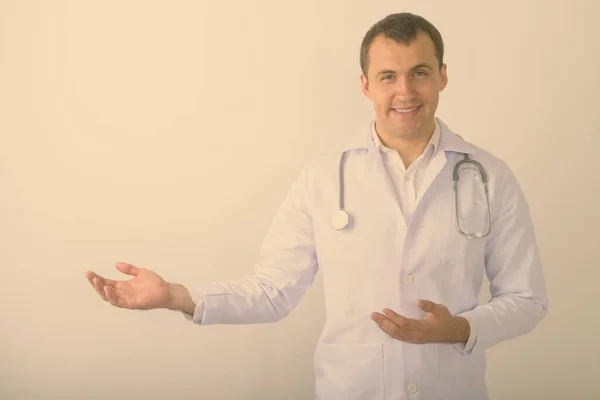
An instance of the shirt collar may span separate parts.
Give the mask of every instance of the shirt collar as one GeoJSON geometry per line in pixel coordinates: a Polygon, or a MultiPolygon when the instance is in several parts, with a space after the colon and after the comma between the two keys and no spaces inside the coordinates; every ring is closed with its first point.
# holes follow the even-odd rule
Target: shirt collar
{"type": "MultiPolygon", "coordinates": [[[[435,123],[434,131],[423,153],[425,158],[430,161],[436,153],[437,149],[439,148],[441,127],[439,123],[436,118],[434,121],[435,123]]],[[[382,143],[380,138],[376,130],[375,121],[371,122],[371,133],[374,144],[376,149],[383,155],[388,155],[396,152],[396,150],[387,147],[382,143]]]]}
{"type": "MultiPolygon", "coordinates": [[[[437,126],[439,126],[438,148],[442,151],[447,152],[457,152],[465,154],[473,154],[474,150],[469,143],[462,139],[459,135],[454,132],[440,119],[436,117],[437,126]]],[[[373,133],[373,123],[372,123],[368,132],[364,132],[350,138],[342,148],[343,151],[360,150],[365,150],[369,151],[373,150],[377,150],[373,133]]],[[[433,140],[436,140],[433,135],[432,136],[433,140]]]]}

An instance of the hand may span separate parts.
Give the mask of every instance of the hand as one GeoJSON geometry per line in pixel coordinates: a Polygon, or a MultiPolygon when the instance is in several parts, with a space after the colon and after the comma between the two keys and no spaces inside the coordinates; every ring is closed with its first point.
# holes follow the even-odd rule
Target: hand
{"type": "Polygon", "coordinates": [[[383,314],[375,312],[371,316],[381,329],[393,338],[415,344],[432,343],[452,343],[465,342],[469,339],[470,329],[469,324],[467,320],[461,317],[454,317],[444,305],[435,303],[427,300],[420,300],[418,304],[419,308],[427,313],[424,319],[411,319],[400,315],[389,309],[385,309],[383,314]]]}
{"type": "Polygon", "coordinates": [[[86,271],[85,275],[102,299],[120,308],[148,310],[151,309],[167,307],[170,302],[170,295],[169,284],[162,279],[159,275],[147,269],[137,268],[130,264],[118,262],[115,266],[122,273],[134,276],[135,277],[127,281],[117,281],[103,278],[91,271],[86,271]]]}

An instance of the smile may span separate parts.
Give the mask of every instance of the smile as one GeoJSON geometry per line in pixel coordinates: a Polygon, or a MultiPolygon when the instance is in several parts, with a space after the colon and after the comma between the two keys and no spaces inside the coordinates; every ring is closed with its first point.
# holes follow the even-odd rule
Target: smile
{"type": "Polygon", "coordinates": [[[401,109],[395,108],[394,110],[401,113],[405,113],[413,111],[417,109],[418,107],[418,106],[413,108],[407,109],[401,109]]]}
{"type": "Polygon", "coordinates": [[[421,105],[411,108],[393,108],[394,114],[400,117],[410,117],[416,115],[420,110],[422,106],[423,105],[421,105]]]}

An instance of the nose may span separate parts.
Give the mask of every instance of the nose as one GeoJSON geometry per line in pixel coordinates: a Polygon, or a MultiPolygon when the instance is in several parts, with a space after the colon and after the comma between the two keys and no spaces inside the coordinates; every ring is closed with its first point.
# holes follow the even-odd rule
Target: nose
{"type": "Polygon", "coordinates": [[[411,79],[403,76],[404,77],[400,77],[396,80],[395,89],[396,97],[400,99],[410,100],[414,97],[415,93],[415,85],[411,79]]]}

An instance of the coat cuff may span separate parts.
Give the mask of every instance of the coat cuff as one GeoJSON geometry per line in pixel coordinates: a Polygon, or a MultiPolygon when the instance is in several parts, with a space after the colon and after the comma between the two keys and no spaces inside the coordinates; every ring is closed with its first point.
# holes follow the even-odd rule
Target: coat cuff
{"type": "Polygon", "coordinates": [[[476,326],[470,318],[464,315],[459,314],[459,316],[465,319],[469,324],[470,330],[469,337],[466,343],[464,342],[455,343],[454,345],[456,349],[464,355],[468,356],[472,353],[475,348],[477,341],[477,331],[476,326]]]}
{"type": "Polygon", "coordinates": [[[183,311],[181,311],[185,319],[196,324],[201,324],[204,316],[204,309],[205,301],[204,296],[200,294],[196,291],[188,288],[188,290],[192,299],[196,305],[195,309],[193,314],[188,313],[183,311]]]}

